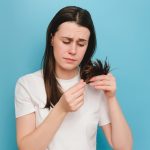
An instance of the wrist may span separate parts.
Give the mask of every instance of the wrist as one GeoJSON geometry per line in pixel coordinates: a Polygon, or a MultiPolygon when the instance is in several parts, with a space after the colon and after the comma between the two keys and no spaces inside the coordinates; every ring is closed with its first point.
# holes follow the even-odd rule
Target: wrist
{"type": "Polygon", "coordinates": [[[108,99],[108,103],[109,102],[117,101],[117,100],[116,96],[111,97],[107,98],[108,99]]]}
{"type": "Polygon", "coordinates": [[[66,115],[68,113],[63,107],[61,101],[59,101],[56,105],[57,108],[59,112],[66,115]]]}

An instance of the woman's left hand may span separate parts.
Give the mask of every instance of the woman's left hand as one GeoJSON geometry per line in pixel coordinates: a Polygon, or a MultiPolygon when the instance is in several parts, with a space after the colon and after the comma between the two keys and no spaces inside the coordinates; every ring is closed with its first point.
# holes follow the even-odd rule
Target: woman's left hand
{"type": "Polygon", "coordinates": [[[116,81],[114,76],[110,73],[106,75],[99,75],[91,78],[90,80],[91,84],[90,82],[89,84],[97,89],[105,90],[104,91],[104,92],[108,99],[110,99],[116,96],[116,81]]]}

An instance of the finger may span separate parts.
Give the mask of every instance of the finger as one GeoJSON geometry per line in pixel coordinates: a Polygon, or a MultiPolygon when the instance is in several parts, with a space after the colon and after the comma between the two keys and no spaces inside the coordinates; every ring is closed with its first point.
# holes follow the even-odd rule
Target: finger
{"type": "Polygon", "coordinates": [[[80,79],[80,82],[76,84],[67,91],[71,93],[69,94],[72,94],[78,91],[86,85],[85,81],[84,83],[83,80],[81,81],[80,79]]]}
{"type": "Polygon", "coordinates": [[[106,90],[107,91],[111,91],[112,89],[112,87],[108,86],[93,86],[97,89],[106,90]]]}
{"type": "Polygon", "coordinates": [[[82,95],[76,99],[73,101],[72,101],[71,105],[74,106],[81,102],[82,101],[84,101],[84,95],[82,95]]]}
{"type": "Polygon", "coordinates": [[[106,75],[98,75],[100,76],[95,76],[90,79],[90,81],[103,80],[110,80],[110,76],[106,75]]]}
{"type": "Polygon", "coordinates": [[[108,76],[113,76],[112,73],[108,73],[108,76]]]}
{"type": "Polygon", "coordinates": [[[74,111],[78,110],[84,103],[83,99],[82,101],[81,99],[80,101],[72,106],[74,111]]]}
{"type": "Polygon", "coordinates": [[[76,105],[76,110],[78,110],[84,103],[84,101],[80,101],[82,102],[78,103],[78,105],[76,105]]]}
{"type": "Polygon", "coordinates": [[[116,87],[112,86],[93,86],[97,89],[99,89],[109,91],[116,91],[116,87]]]}
{"type": "Polygon", "coordinates": [[[91,82],[90,85],[95,86],[111,86],[113,84],[112,81],[104,80],[100,81],[91,82]]]}
{"type": "Polygon", "coordinates": [[[72,89],[70,91],[71,94],[73,94],[84,88],[86,84],[87,83],[84,82],[80,83],[72,87],[72,89]]]}
{"type": "Polygon", "coordinates": [[[112,73],[108,73],[108,76],[113,80],[115,80],[115,78],[112,73]]]}
{"type": "Polygon", "coordinates": [[[76,92],[75,91],[72,95],[74,100],[75,99],[76,99],[82,95],[84,95],[84,89],[85,91],[84,87],[80,89],[76,92]]]}

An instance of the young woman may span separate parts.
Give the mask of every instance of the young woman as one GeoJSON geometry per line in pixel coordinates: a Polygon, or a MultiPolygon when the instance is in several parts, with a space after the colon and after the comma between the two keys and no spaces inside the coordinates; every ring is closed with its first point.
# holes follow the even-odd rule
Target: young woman
{"type": "Polygon", "coordinates": [[[87,10],[73,6],[67,6],[69,7],[62,8],[54,17],[48,26],[45,53],[43,59],[43,65],[42,69],[19,78],[16,84],[15,95],[16,124],[17,134],[17,143],[20,150],[96,150],[96,137],[97,125],[99,125],[103,130],[109,143],[114,150],[132,150],[132,139],[131,132],[117,101],[116,96],[116,83],[115,78],[112,74],[93,76],[88,84],[80,77],[80,73],[89,60],[91,60],[96,48],[96,38],[94,26],[90,14],[87,10]]]}

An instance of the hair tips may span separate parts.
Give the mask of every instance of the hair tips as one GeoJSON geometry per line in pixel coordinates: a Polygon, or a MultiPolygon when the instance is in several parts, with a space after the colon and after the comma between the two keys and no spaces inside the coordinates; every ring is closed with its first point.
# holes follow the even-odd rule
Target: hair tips
{"type": "Polygon", "coordinates": [[[81,70],[80,75],[81,79],[82,79],[88,84],[90,79],[94,76],[103,75],[103,74],[106,75],[110,72],[110,65],[107,60],[107,56],[104,62],[100,61],[102,60],[96,59],[96,61],[90,61],[92,60],[88,61],[88,62],[81,70]]]}

